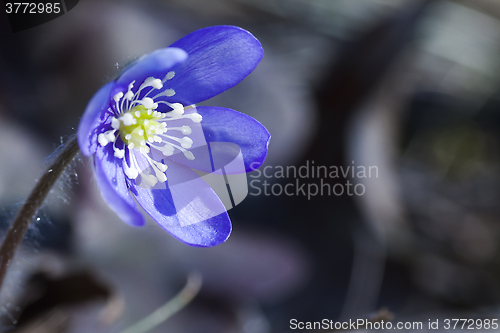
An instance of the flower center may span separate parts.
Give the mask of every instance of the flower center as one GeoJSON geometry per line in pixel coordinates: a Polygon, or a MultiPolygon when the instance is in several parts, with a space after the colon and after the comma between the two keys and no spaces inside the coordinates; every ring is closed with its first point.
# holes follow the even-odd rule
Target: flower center
{"type": "Polygon", "coordinates": [[[134,93],[133,89],[135,81],[129,83],[127,92],[118,92],[113,97],[114,102],[109,110],[112,114],[111,121],[111,129],[99,134],[97,139],[99,144],[104,147],[111,143],[114,151],[114,156],[121,159],[125,175],[130,179],[135,179],[140,175],[140,186],[152,187],[158,182],[162,183],[167,180],[165,172],[168,168],[163,158],[171,156],[177,152],[182,153],[187,160],[194,160],[195,156],[190,150],[195,142],[189,137],[193,132],[202,133],[201,125],[202,116],[197,113],[194,105],[184,106],[178,102],[170,103],[165,99],[173,96],[177,93],[171,88],[165,90],[164,83],[173,78],[176,73],[172,71],[167,73],[163,79],[152,77],[146,78],[134,93]],[[158,107],[162,104],[170,108],[167,112],[158,112],[158,107]],[[137,159],[141,156],[142,162],[137,159]]]}
{"type": "Polygon", "coordinates": [[[120,117],[118,119],[120,123],[119,126],[119,131],[122,141],[130,148],[135,148],[145,147],[148,142],[153,143],[158,134],[162,134],[167,132],[167,125],[165,121],[161,123],[157,120],[164,118],[162,113],[148,109],[142,105],[139,105],[126,112],[120,117]]]}

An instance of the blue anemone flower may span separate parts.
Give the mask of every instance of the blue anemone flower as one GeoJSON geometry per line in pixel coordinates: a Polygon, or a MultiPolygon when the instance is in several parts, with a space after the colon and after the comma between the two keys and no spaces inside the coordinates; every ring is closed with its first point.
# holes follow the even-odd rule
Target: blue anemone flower
{"type": "Polygon", "coordinates": [[[240,172],[250,172],[262,164],[266,156],[270,136],[266,128],[253,118],[230,109],[195,105],[234,86],[251,73],[263,57],[263,50],[258,40],[246,30],[232,26],[214,26],[195,31],[166,48],[155,51],[142,57],[129,66],[113,81],[103,86],[91,99],[82,117],[77,134],[80,149],[84,155],[93,157],[94,173],[100,191],[105,201],[123,221],[133,226],[143,226],[145,221],[137,206],[136,202],[165,230],[183,242],[195,246],[213,246],[226,241],[231,231],[231,222],[223,204],[215,192],[200,175],[214,171],[214,161],[222,159],[231,160],[238,154],[242,162],[240,172]],[[228,153],[228,149],[210,149],[215,142],[228,142],[238,147],[238,151],[228,153]]]}

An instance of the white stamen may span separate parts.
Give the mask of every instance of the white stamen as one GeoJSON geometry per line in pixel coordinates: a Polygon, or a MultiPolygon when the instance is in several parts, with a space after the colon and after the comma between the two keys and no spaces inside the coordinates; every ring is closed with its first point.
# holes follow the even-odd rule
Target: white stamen
{"type": "Polygon", "coordinates": [[[129,101],[131,101],[134,96],[133,92],[129,90],[124,96],[125,96],[125,100],[126,99],[129,101]]]}
{"type": "Polygon", "coordinates": [[[183,151],[183,153],[186,158],[190,160],[194,160],[195,158],[194,154],[190,151],[183,151]]]}
{"type": "Polygon", "coordinates": [[[154,130],[155,133],[158,134],[162,134],[167,132],[167,128],[165,127],[156,127],[154,130]]]}
{"type": "Polygon", "coordinates": [[[113,117],[111,123],[112,128],[116,130],[118,130],[120,127],[120,121],[116,118],[113,117]]]}
{"type": "Polygon", "coordinates": [[[130,152],[129,151],[129,156],[131,163],[132,166],[130,168],[128,165],[125,158],[122,161],[123,168],[126,175],[129,179],[135,179],[137,178],[139,173],[135,166],[135,159],[134,155],[130,152]]]}
{"type": "Polygon", "coordinates": [[[135,120],[131,113],[125,113],[124,115],[119,118],[123,123],[125,126],[129,126],[133,124],[134,124],[134,120],[135,120]]]}
{"type": "Polygon", "coordinates": [[[162,147],[157,148],[166,156],[170,156],[174,154],[175,149],[172,145],[167,143],[162,147]]]}
{"type": "MultiPolygon", "coordinates": [[[[183,127],[168,127],[169,130],[176,130],[181,131],[182,134],[186,135],[190,135],[192,132],[191,128],[189,126],[185,125],[181,126],[183,127]]],[[[162,127],[166,127],[166,124],[167,123],[161,123],[162,127]],[[163,126],[164,124],[165,126],[163,126]]],[[[164,133],[160,133],[158,134],[162,134],[164,133]]],[[[166,132],[166,128],[165,131],[163,132],[166,132]]]]}
{"type": "Polygon", "coordinates": [[[169,106],[171,106],[173,110],[170,112],[176,115],[180,115],[184,114],[184,108],[182,104],[178,103],[174,103],[169,106]]]}
{"type": "Polygon", "coordinates": [[[147,77],[149,78],[145,79],[143,83],[140,87],[138,92],[139,92],[145,88],[148,87],[152,87],[156,89],[161,89],[163,86],[162,81],[153,77],[147,77]]]}
{"type": "Polygon", "coordinates": [[[173,78],[175,76],[175,72],[173,71],[171,71],[167,73],[165,77],[165,80],[169,80],[173,78]]]}
{"type": "Polygon", "coordinates": [[[168,179],[165,173],[168,166],[154,159],[150,154],[153,148],[160,152],[165,156],[171,156],[177,151],[181,151],[188,160],[195,160],[195,155],[189,150],[193,145],[193,141],[189,136],[193,131],[191,127],[186,125],[175,127],[167,126],[167,121],[174,121],[182,119],[189,119],[195,123],[201,122],[202,117],[194,110],[186,115],[185,110],[196,107],[191,105],[185,107],[180,103],[173,103],[156,99],[161,96],[170,97],[176,94],[174,89],[165,89],[153,97],[147,97],[155,90],[161,90],[164,86],[164,82],[171,79],[175,76],[175,72],[171,71],[166,74],[163,80],[152,77],[146,78],[135,92],[131,92],[135,82],[130,82],[127,93],[119,92],[113,96],[116,103],[116,109],[120,116],[111,119],[112,130],[102,133],[98,137],[99,144],[103,146],[113,141],[114,156],[123,160],[123,166],[126,176],[131,179],[135,179],[140,175],[139,184],[152,187],[158,182],[164,182],[168,179]],[[148,167],[144,171],[139,165],[137,158],[139,153],[147,159],[149,166],[153,169],[154,175],[148,167]],[[116,147],[117,135],[122,135],[126,149],[120,149],[116,147]],[[170,107],[171,111],[164,113],[156,111],[159,104],[164,104],[170,107]],[[167,130],[176,130],[182,133],[183,137],[166,135],[167,130]],[[124,157],[128,151],[130,167],[124,157]],[[138,107],[134,110],[134,105],[141,105],[145,108],[138,107]],[[116,131],[120,131],[120,127],[122,132],[116,135],[116,131]],[[147,90],[142,90],[148,87],[152,87],[147,90]],[[125,127],[136,125],[131,128],[125,127]]]}
{"type": "Polygon", "coordinates": [[[170,97],[175,95],[176,93],[174,89],[167,89],[162,92],[161,92],[154,96],[155,99],[161,96],[163,96],[170,97]]]}
{"type": "Polygon", "coordinates": [[[164,95],[167,97],[170,97],[175,95],[176,93],[174,89],[167,89],[164,91],[164,95]]]}
{"type": "Polygon", "coordinates": [[[104,133],[100,133],[98,137],[98,141],[101,146],[105,146],[109,143],[109,139],[108,141],[107,137],[104,133]]]}
{"type": "Polygon", "coordinates": [[[121,159],[122,158],[124,157],[125,151],[126,150],[120,149],[116,149],[114,153],[114,156],[121,159]]]}
{"type": "Polygon", "coordinates": [[[145,108],[150,109],[156,109],[158,106],[158,104],[153,101],[154,100],[148,97],[146,97],[141,100],[142,101],[136,101],[142,104],[145,108]]]}
{"type": "Polygon", "coordinates": [[[162,172],[158,172],[157,174],[156,172],[157,179],[162,183],[166,181],[167,179],[166,175],[162,172]]]}
{"type": "Polygon", "coordinates": [[[145,155],[150,165],[153,169],[155,173],[157,179],[161,182],[165,182],[167,179],[166,175],[163,173],[167,170],[167,166],[160,162],[158,162],[149,157],[150,156],[145,155]]]}
{"type": "Polygon", "coordinates": [[[110,130],[104,133],[106,137],[109,142],[114,142],[116,138],[116,136],[114,134],[116,130],[110,130]]]}
{"type": "Polygon", "coordinates": [[[151,175],[146,175],[145,173],[141,173],[142,180],[150,187],[153,187],[157,182],[157,178],[155,176],[151,175]]]}
{"type": "Polygon", "coordinates": [[[193,141],[191,138],[187,137],[183,137],[181,141],[180,142],[182,147],[188,149],[192,147],[193,141]]]}
{"type": "MultiPolygon", "coordinates": [[[[124,168],[125,173],[129,179],[136,179],[138,175],[138,171],[136,169],[130,168],[124,168]]],[[[125,160],[123,160],[124,162],[122,163],[126,164],[125,161],[125,160]]]]}
{"type": "Polygon", "coordinates": [[[155,79],[151,82],[151,86],[156,89],[160,89],[164,86],[163,85],[160,79],[155,79]]]}
{"type": "Polygon", "coordinates": [[[188,115],[191,120],[196,123],[200,123],[202,121],[202,117],[201,115],[197,113],[193,113],[188,115]]]}

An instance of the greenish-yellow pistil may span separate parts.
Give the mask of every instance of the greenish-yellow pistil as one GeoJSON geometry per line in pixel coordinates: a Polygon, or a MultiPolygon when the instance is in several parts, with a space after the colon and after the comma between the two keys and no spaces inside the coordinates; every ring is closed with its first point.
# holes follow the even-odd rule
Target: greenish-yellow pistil
{"type": "Polygon", "coordinates": [[[119,128],[120,137],[125,144],[130,148],[139,148],[144,147],[145,150],[149,150],[146,144],[148,142],[159,142],[160,138],[156,135],[165,133],[168,130],[165,122],[161,123],[157,121],[164,118],[165,114],[145,108],[143,105],[139,105],[124,113],[118,120],[120,121],[119,128]]]}

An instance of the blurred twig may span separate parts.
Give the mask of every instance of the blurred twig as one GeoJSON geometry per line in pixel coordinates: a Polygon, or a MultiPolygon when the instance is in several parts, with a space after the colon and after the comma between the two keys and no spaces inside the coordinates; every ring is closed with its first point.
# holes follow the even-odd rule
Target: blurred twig
{"type": "Polygon", "coordinates": [[[61,333],[66,332],[68,328],[70,323],[70,319],[68,314],[63,309],[59,308],[60,309],[54,309],[21,329],[16,331],[16,333],[61,333]]]}
{"type": "Polygon", "coordinates": [[[8,268],[11,263],[17,248],[23,239],[26,232],[30,224],[41,205],[55,183],[64,170],[77,154],[79,150],[75,134],[65,145],[54,162],[42,176],[39,180],[26,201],[19,211],[6,236],[0,248],[0,290],[8,268]]]}
{"type": "Polygon", "coordinates": [[[384,272],[386,257],[385,249],[370,235],[364,231],[360,231],[354,234],[354,255],[351,275],[346,298],[340,318],[344,320],[360,314],[370,312],[376,309],[376,303],[378,299],[382,283],[384,272]]]}
{"type": "Polygon", "coordinates": [[[191,273],[188,277],[186,285],[175,297],[159,308],[148,316],[120,333],[143,333],[147,332],[168,319],[173,315],[190,303],[193,298],[198,294],[202,284],[202,276],[198,273],[191,273]]]}

